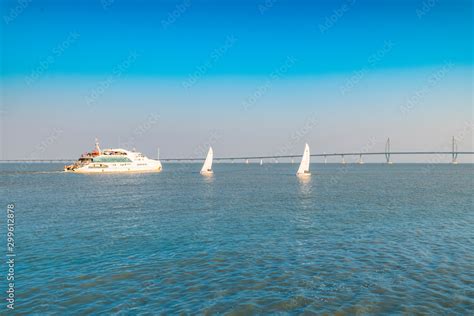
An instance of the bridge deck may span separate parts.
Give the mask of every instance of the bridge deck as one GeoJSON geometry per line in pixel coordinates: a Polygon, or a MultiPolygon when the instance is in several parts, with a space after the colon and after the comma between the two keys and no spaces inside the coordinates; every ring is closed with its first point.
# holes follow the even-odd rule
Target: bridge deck
{"type": "MultiPolygon", "coordinates": [[[[331,153],[322,153],[312,154],[311,157],[315,157],[354,156],[383,155],[458,155],[472,155],[474,152],[464,151],[455,152],[449,151],[399,151],[397,152],[353,152],[331,153]]],[[[292,155],[277,155],[255,156],[246,156],[224,157],[215,157],[214,160],[249,160],[272,159],[295,158],[301,157],[301,154],[296,155],[290,154],[292,155]]],[[[2,159],[0,162],[70,162],[78,159],[2,159]]],[[[200,158],[161,158],[160,161],[203,161],[204,157],[200,158]]]]}

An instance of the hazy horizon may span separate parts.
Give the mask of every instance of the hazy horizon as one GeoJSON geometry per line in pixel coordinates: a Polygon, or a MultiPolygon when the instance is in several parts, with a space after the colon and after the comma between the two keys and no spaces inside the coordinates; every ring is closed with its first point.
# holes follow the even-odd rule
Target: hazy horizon
{"type": "MultiPolygon", "coordinates": [[[[213,145],[217,156],[300,154],[306,141],[313,153],[363,151],[383,151],[387,137],[391,138],[393,151],[451,151],[451,137],[456,137],[459,151],[473,151],[473,120],[472,5],[471,1],[438,1],[432,5],[425,1],[338,1],[334,2],[280,1],[138,1],[88,1],[68,5],[54,1],[2,1],[1,28],[1,159],[74,158],[93,147],[96,136],[103,147],[132,147],[154,158],[159,146],[162,157],[199,157],[204,155],[208,144],[213,145]]],[[[434,156],[393,157],[395,161],[433,162],[434,156]]],[[[461,155],[458,162],[474,162],[474,157],[461,155]]],[[[364,157],[368,161],[383,161],[383,156],[375,159],[364,157]]]]}

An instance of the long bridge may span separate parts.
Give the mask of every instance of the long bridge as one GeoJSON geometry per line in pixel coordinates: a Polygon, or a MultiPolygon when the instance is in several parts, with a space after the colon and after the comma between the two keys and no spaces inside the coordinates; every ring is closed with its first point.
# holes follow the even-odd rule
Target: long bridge
{"type": "MultiPolygon", "coordinates": [[[[363,163],[363,156],[384,155],[387,163],[392,163],[391,156],[394,155],[451,155],[452,159],[451,162],[456,164],[457,162],[458,155],[472,155],[474,152],[470,151],[458,151],[458,145],[455,137],[452,137],[452,151],[401,151],[391,152],[391,143],[390,138],[388,138],[385,146],[385,151],[373,152],[352,152],[330,153],[319,153],[309,155],[312,157],[323,157],[326,164],[328,157],[341,157],[342,163],[346,163],[345,158],[347,156],[358,156],[359,158],[358,163],[363,163]]],[[[270,159],[275,160],[288,158],[286,159],[300,158],[302,154],[292,155],[275,155],[253,156],[220,157],[213,158],[214,160],[221,161],[236,161],[234,160],[242,161],[257,160],[270,159]]],[[[161,161],[203,161],[205,158],[162,158],[161,161]]]]}
{"type": "MultiPolygon", "coordinates": [[[[453,136],[452,141],[452,151],[391,151],[390,137],[386,142],[385,151],[369,152],[351,152],[329,153],[319,153],[309,155],[312,157],[323,157],[327,163],[327,157],[341,157],[341,162],[345,164],[345,157],[350,156],[358,156],[359,158],[358,163],[363,163],[363,156],[374,156],[379,155],[385,157],[387,163],[392,163],[391,156],[394,155],[450,155],[452,163],[456,164],[459,155],[473,155],[474,151],[458,151],[456,139],[453,136]]],[[[232,161],[267,160],[289,159],[300,158],[302,154],[291,154],[289,155],[273,155],[251,156],[218,157],[212,158],[216,161],[232,161]]],[[[71,162],[77,159],[66,159],[6,159],[0,160],[0,162],[9,163],[48,162],[71,162]]],[[[158,158],[162,161],[169,162],[185,162],[204,161],[204,157],[200,158],[158,158]]]]}

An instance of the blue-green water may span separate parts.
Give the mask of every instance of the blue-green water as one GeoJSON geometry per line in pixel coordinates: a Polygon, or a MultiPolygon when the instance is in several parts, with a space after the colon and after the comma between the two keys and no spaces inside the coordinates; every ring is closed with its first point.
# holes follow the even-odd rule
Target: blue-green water
{"type": "MultiPolygon", "coordinates": [[[[311,180],[302,183],[294,174],[298,165],[215,164],[213,178],[201,177],[198,164],[164,164],[164,172],[154,174],[86,175],[58,173],[62,164],[0,164],[0,185],[4,207],[1,223],[2,249],[6,248],[6,204],[16,202],[16,294],[15,311],[19,314],[152,314],[163,313],[216,314],[228,312],[243,314],[280,312],[294,314],[305,312],[353,314],[468,314],[474,309],[474,165],[421,165],[417,164],[359,165],[313,164],[311,180]]],[[[2,263],[2,294],[6,289],[6,264],[2,263]]],[[[5,311],[6,301],[2,298],[1,312],[5,311]]]]}

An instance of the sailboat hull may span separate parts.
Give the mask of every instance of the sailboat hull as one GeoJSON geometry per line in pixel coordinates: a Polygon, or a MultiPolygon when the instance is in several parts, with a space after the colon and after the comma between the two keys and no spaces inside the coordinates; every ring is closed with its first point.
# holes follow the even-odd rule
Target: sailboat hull
{"type": "Polygon", "coordinates": [[[307,173],[297,173],[295,174],[299,177],[304,177],[311,176],[311,173],[309,172],[307,173]]]}

